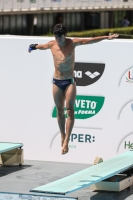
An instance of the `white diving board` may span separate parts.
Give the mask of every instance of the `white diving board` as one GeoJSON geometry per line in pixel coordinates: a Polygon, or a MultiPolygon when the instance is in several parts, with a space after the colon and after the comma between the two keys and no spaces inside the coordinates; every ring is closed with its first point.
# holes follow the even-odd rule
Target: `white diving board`
{"type": "Polygon", "coordinates": [[[21,143],[14,143],[4,142],[0,142],[0,154],[14,149],[23,147],[23,144],[21,143]]]}
{"type": "Polygon", "coordinates": [[[87,187],[91,185],[99,182],[115,175],[125,171],[133,167],[133,151],[129,151],[114,157],[99,164],[95,165],[83,170],[73,174],[66,177],[53,182],[47,184],[36,188],[29,191],[32,192],[36,192],[52,194],[57,194],[64,195],[87,187]]]}

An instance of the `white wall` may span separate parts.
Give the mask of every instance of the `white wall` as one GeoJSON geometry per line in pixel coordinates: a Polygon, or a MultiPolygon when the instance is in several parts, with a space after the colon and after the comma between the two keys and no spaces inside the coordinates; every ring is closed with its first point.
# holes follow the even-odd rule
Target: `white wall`
{"type": "MultiPolygon", "coordinates": [[[[96,156],[100,156],[105,160],[117,154],[133,148],[132,142],[133,140],[133,112],[132,108],[133,98],[133,59],[132,55],[133,49],[133,41],[117,39],[109,41],[105,40],[94,44],[81,46],[76,48],[76,62],[81,63],[92,63],[87,65],[87,71],[91,72],[93,77],[95,71],[100,72],[101,63],[106,65],[102,75],[97,81],[90,85],[86,86],[77,86],[77,96],[76,107],[77,113],[83,110],[90,113],[95,110],[93,106],[96,105],[96,110],[101,103],[100,111],[95,115],[89,114],[76,115],[75,123],[70,142],[70,148],[69,153],[65,155],[61,155],[60,136],[56,118],[52,117],[52,113],[55,106],[52,95],[52,80],[54,69],[52,56],[50,50],[42,51],[37,50],[28,54],[28,46],[32,43],[45,43],[54,38],[36,37],[4,36],[0,36],[0,42],[1,46],[0,51],[0,130],[1,142],[18,142],[24,144],[25,155],[25,159],[34,160],[69,162],[86,163],[93,163],[96,156]],[[130,70],[130,82],[126,82],[126,76],[127,78],[130,70]],[[97,63],[97,70],[90,66],[97,63]],[[84,117],[85,115],[86,119],[80,119],[84,117]],[[105,99],[102,103],[103,96],[105,99]],[[91,107],[88,106],[93,102],[91,107]]],[[[85,75],[88,82],[93,79],[85,75]]],[[[82,78],[80,76],[77,81],[82,78]]]]}

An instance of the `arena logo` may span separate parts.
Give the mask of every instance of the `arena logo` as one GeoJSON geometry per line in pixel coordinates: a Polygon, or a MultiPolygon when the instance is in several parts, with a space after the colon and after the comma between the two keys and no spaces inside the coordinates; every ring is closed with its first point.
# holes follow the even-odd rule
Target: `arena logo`
{"type": "Polygon", "coordinates": [[[76,85],[79,86],[85,86],[90,85],[96,82],[101,77],[103,73],[105,68],[105,64],[101,63],[81,63],[77,62],[75,63],[74,74],[76,78],[76,85]]]}
{"type": "MultiPolygon", "coordinates": [[[[101,109],[104,103],[105,97],[99,96],[81,96],[80,95],[76,96],[74,111],[75,111],[75,119],[85,119],[95,116],[101,109]]],[[[52,117],[55,118],[57,117],[57,111],[56,106],[55,106],[52,113],[52,117]]],[[[67,112],[65,107],[64,112],[66,119],[67,117],[67,112]]]]}
{"type": "Polygon", "coordinates": [[[131,83],[133,83],[133,69],[131,69],[127,72],[126,81],[126,82],[131,83]]]}

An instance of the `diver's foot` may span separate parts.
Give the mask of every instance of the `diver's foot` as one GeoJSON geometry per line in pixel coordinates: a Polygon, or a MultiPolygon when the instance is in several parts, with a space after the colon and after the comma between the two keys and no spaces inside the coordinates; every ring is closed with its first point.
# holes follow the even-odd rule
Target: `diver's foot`
{"type": "Polygon", "coordinates": [[[62,150],[62,154],[64,154],[68,153],[69,150],[68,143],[64,143],[63,146],[62,150]]]}

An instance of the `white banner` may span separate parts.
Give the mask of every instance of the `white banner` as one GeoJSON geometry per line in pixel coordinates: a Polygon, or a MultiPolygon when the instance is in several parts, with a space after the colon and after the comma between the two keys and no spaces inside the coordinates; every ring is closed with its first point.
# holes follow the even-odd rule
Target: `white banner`
{"type": "Polygon", "coordinates": [[[24,143],[25,159],[33,160],[56,161],[63,162],[86,163],[92,163],[97,155],[105,160],[118,154],[133,149],[133,128],[132,124],[133,118],[133,61],[132,57],[133,47],[133,41],[120,39],[110,40],[104,40],[95,44],[79,46],[76,48],[75,67],[74,73],[76,78],[77,88],[77,94],[75,104],[75,122],[70,139],[69,148],[69,153],[65,155],[61,155],[61,142],[59,129],[56,117],[56,110],[52,94],[52,80],[54,69],[53,59],[50,50],[42,51],[36,50],[29,54],[27,50],[30,43],[46,43],[54,38],[37,37],[1,36],[0,39],[1,46],[0,51],[1,56],[0,79],[0,124],[1,142],[19,142],[24,143]]]}

